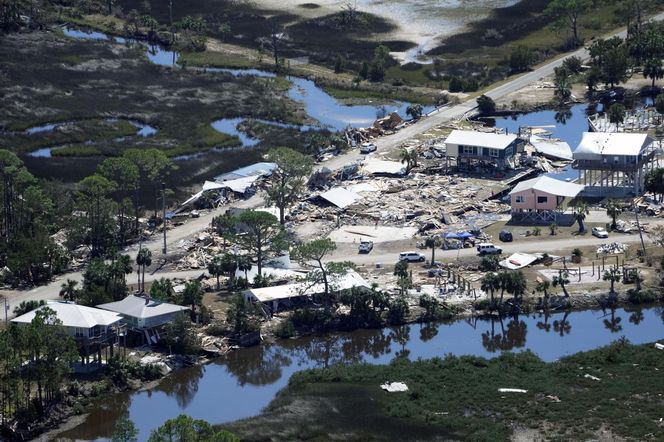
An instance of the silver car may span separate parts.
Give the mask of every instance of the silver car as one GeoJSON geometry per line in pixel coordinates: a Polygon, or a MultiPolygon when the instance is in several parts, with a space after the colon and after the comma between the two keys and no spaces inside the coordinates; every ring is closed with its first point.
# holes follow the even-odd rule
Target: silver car
{"type": "Polygon", "coordinates": [[[609,235],[605,228],[599,227],[593,227],[591,230],[592,235],[599,238],[607,238],[610,236],[609,235]]]}

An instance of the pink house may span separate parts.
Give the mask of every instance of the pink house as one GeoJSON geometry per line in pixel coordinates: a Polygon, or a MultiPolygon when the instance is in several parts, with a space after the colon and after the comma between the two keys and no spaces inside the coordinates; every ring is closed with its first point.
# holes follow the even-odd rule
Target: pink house
{"type": "Polygon", "coordinates": [[[558,180],[545,176],[535,178],[518,183],[510,193],[511,209],[513,217],[539,219],[544,221],[549,220],[555,220],[558,215],[562,212],[562,204],[566,198],[575,198],[584,188],[584,186],[558,180]]]}

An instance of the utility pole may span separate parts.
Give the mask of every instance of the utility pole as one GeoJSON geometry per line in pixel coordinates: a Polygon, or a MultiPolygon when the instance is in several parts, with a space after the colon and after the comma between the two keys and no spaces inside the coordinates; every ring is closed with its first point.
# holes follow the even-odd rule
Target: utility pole
{"type": "Polygon", "coordinates": [[[7,304],[7,299],[3,297],[4,304],[5,322],[6,326],[8,323],[8,311],[10,307],[8,303],[7,304]]]}
{"type": "Polygon", "coordinates": [[[162,190],[162,217],[163,239],[163,253],[165,256],[167,252],[166,233],[166,222],[165,199],[165,193],[166,185],[163,181],[161,184],[162,190]]]}

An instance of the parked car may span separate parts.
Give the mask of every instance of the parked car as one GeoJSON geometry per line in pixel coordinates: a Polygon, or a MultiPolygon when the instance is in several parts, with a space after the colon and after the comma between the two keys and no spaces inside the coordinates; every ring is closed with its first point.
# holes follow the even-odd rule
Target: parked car
{"type": "Polygon", "coordinates": [[[481,243],[477,245],[477,250],[480,255],[495,254],[500,254],[502,253],[502,249],[498,247],[497,247],[491,243],[481,243]]]}
{"type": "Polygon", "coordinates": [[[606,229],[601,227],[593,227],[591,230],[592,235],[599,238],[607,238],[610,236],[609,235],[606,229]]]}
{"type": "Polygon", "coordinates": [[[373,244],[374,245],[372,241],[369,241],[361,240],[359,244],[359,253],[370,253],[373,248],[373,244]]]}
{"type": "Polygon", "coordinates": [[[190,214],[192,218],[199,218],[200,216],[200,212],[196,210],[192,210],[190,214]]]}
{"type": "Polygon", "coordinates": [[[367,154],[373,152],[377,150],[377,146],[373,143],[366,142],[368,143],[363,143],[360,148],[360,153],[365,154],[367,154]]]}
{"type": "Polygon", "coordinates": [[[513,240],[513,236],[511,231],[507,230],[501,230],[499,234],[499,239],[504,242],[512,242],[513,240]]]}
{"type": "Polygon", "coordinates": [[[421,253],[413,251],[409,251],[407,252],[401,252],[399,256],[399,260],[401,261],[416,262],[424,262],[427,258],[421,253]]]}

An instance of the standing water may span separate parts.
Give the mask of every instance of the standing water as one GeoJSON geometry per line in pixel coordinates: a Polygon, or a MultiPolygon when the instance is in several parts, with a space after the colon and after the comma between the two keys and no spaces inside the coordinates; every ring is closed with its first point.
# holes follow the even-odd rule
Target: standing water
{"type": "Polygon", "coordinates": [[[151,430],[182,413],[217,424],[257,415],[286,385],[291,375],[300,370],[327,366],[337,363],[365,362],[384,365],[399,356],[411,359],[441,357],[449,354],[494,357],[505,351],[531,350],[547,361],[553,361],[570,354],[606,345],[623,336],[635,344],[651,342],[664,337],[664,310],[660,307],[639,309],[594,310],[560,313],[549,316],[540,315],[488,320],[474,318],[445,323],[418,324],[294,339],[238,350],[205,366],[197,366],[176,371],[154,388],[145,391],[119,394],[106,399],[94,409],[83,424],[60,436],[78,440],[102,440],[111,436],[116,421],[127,413],[140,431],[139,440],[146,440],[151,430]]]}

